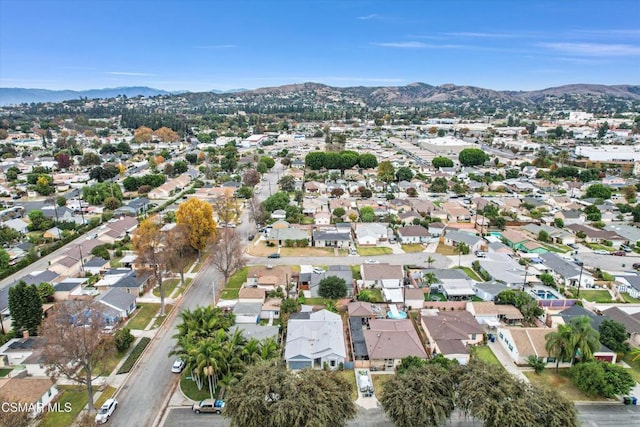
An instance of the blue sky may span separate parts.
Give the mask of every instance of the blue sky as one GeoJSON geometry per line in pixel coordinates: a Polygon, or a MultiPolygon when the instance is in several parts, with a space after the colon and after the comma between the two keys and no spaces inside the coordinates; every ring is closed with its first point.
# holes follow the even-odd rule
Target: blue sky
{"type": "Polygon", "coordinates": [[[297,0],[229,1],[93,0],[0,0],[0,87],[18,87],[80,90],[84,89],[141,85],[162,89],[201,91],[214,89],[253,88],[311,81],[337,86],[396,86],[418,81],[435,85],[450,83],[502,90],[531,90],[572,83],[617,84],[640,84],[640,0],[579,1],[403,0],[369,1],[342,0],[328,1],[297,0]]]}

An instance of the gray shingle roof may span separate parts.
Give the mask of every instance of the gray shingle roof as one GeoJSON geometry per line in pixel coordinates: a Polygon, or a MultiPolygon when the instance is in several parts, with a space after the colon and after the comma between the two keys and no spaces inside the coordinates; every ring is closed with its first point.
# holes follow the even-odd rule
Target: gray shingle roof
{"type": "Polygon", "coordinates": [[[128,309],[136,300],[136,296],[128,293],[120,289],[112,288],[97,298],[97,300],[115,307],[124,311],[128,309]]]}

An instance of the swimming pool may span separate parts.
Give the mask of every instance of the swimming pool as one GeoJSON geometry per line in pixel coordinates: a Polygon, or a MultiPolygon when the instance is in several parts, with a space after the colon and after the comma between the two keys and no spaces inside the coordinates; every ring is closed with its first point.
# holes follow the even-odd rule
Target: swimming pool
{"type": "Polygon", "coordinates": [[[550,291],[542,290],[533,290],[535,291],[531,291],[540,299],[549,300],[554,299],[558,299],[558,297],[551,292],[550,291]]]}

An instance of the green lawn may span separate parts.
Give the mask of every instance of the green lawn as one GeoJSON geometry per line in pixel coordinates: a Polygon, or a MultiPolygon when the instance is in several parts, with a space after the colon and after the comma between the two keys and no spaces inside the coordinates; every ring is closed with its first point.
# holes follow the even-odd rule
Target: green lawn
{"type": "Polygon", "coordinates": [[[358,246],[357,251],[360,256],[368,256],[381,255],[392,254],[393,252],[391,248],[383,247],[359,247],[358,246]]]}
{"type": "Polygon", "coordinates": [[[121,257],[115,257],[110,260],[110,266],[113,268],[119,268],[120,266],[120,260],[123,258],[121,257]]]}
{"type": "Polygon", "coordinates": [[[402,244],[401,246],[402,250],[406,253],[411,253],[420,252],[424,251],[424,247],[420,244],[402,244]]]}
{"type": "Polygon", "coordinates": [[[132,319],[130,319],[127,325],[130,329],[134,329],[143,330],[149,324],[152,319],[156,314],[160,308],[160,304],[154,303],[145,303],[143,304],[139,304],[139,308],[136,309],[137,312],[132,319]]]}
{"type": "Polygon", "coordinates": [[[627,363],[631,368],[631,373],[634,378],[635,378],[636,382],[640,382],[640,359],[636,360],[637,361],[632,361],[633,357],[631,354],[626,354],[623,359],[623,361],[627,363]]]}
{"type": "MultiPolygon", "coordinates": [[[[171,295],[175,288],[180,282],[180,278],[175,278],[173,279],[163,280],[163,285],[165,293],[165,297],[167,297],[171,295]]],[[[153,290],[153,295],[157,296],[155,297],[160,297],[160,292],[159,287],[155,287],[153,290]]]]}
{"type": "Polygon", "coordinates": [[[611,252],[615,250],[613,247],[594,243],[588,243],[587,246],[592,249],[595,250],[605,250],[611,252]]]}
{"type": "Polygon", "coordinates": [[[240,270],[239,270],[231,276],[228,283],[226,284],[225,289],[239,289],[243,286],[241,285],[246,282],[248,271],[249,267],[246,267],[240,270]]]}
{"type": "Polygon", "coordinates": [[[456,269],[460,269],[464,271],[471,279],[479,282],[483,282],[484,281],[474,270],[469,267],[463,267],[453,267],[456,269]]]}
{"type": "Polygon", "coordinates": [[[101,393],[100,397],[94,402],[94,406],[97,408],[101,407],[107,399],[112,398],[115,393],[117,389],[114,387],[110,386],[106,386],[102,392],[101,393]]]}
{"type": "Polygon", "coordinates": [[[640,299],[632,297],[627,293],[620,293],[620,294],[625,302],[628,303],[640,303],[640,299]]]}
{"type": "Polygon", "coordinates": [[[13,369],[1,368],[0,369],[0,378],[2,377],[6,377],[12,370],[13,369]]]}
{"type": "Polygon", "coordinates": [[[447,301],[446,297],[441,293],[425,293],[425,301],[447,301]]]}
{"type": "Polygon", "coordinates": [[[471,352],[472,355],[485,362],[499,366],[503,368],[502,364],[499,361],[489,346],[484,345],[480,346],[472,347],[471,352]]]}
{"type": "MultiPolygon", "coordinates": [[[[209,384],[205,382],[201,390],[199,390],[195,382],[190,379],[190,372],[189,374],[185,370],[181,376],[180,383],[180,387],[184,395],[190,399],[195,401],[199,401],[205,399],[211,398],[209,391],[208,385],[209,384]]],[[[214,391],[214,398],[216,395],[216,391],[214,391]]]]}
{"type": "Polygon", "coordinates": [[[306,298],[304,304],[311,305],[325,305],[327,301],[331,301],[329,299],[319,298],[306,298]]]}
{"type": "Polygon", "coordinates": [[[351,396],[353,401],[357,400],[358,396],[358,392],[356,386],[355,370],[345,370],[343,371],[337,371],[338,374],[348,381],[351,389],[351,396]]]}
{"type": "Polygon", "coordinates": [[[587,290],[581,289],[579,298],[583,298],[587,301],[598,303],[609,303],[613,302],[612,298],[608,291],[604,290],[587,290]]]}
{"type": "Polygon", "coordinates": [[[185,285],[183,286],[179,285],[178,284],[177,289],[172,297],[175,298],[179,297],[182,294],[188,289],[192,281],[192,278],[185,278],[185,285]]]}
{"type": "Polygon", "coordinates": [[[152,327],[152,329],[158,328],[163,322],[166,318],[171,312],[173,308],[173,304],[166,304],[165,307],[165,315],[166,316],[162,317],[159,316],[155,318],[154,323],[152,327]]]}
{"type": "Polygon", "coordinates": [[[198,273],[202,266],[202,262],[199,262],[197,260],[191,271],[191,273],[198,273]]]}
{"type": "Polygon", "coordinates": [[[239,295],[239,289],[224,289],[221,294],[220,299],[229,300],[238,299],[239,295]]]}
{"type": "Polygon", "coordinates": [[[539,375],[532,371],[523,372],[525,376],[529,379],[532,384],[540,386],[554,389],[563,396],[572,401],[602,401],[607,399],[600,397],[591,397],[586,395],[575,386],[569,376],[569,368],[559,369],[559,373],[556,375],[555,366],[550,366],[539,375]]]}
{"type": "Polygon", "coordinates": [[[457,255],[454,247],[445,245],[443,243],[439,243],[436,249],[436,253],[439,254],[448,256],[453,255],[457,255]]]}
{"type": "Polygon", "coordinates": [[[48,412],[43,415],[42,420],[38,425],[41,427],[52,427],[71,426],[78,415],[88,402],[88,398],[86,390],[84,387],[72,386],[66,386],[62,385],[57,387],[61,393],[61,394],[58,400],[61,408],[65,408],[68,401],[70,404],[70,412],[61,411],[57,412],[48,412]]]}
{"type": "Polygon", "coordinates": [[[352,272],[354,281],[355,280],[359,280],[362,279],[360,270],[361,266],[359,265],[351,265],[350,268],[352,272]]]}

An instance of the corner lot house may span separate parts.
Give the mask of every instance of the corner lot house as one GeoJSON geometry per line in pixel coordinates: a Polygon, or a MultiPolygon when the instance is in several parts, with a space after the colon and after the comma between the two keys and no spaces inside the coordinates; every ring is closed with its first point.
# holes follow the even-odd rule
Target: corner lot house
{"type": "Polygon", "coordinates": [[[346,356],[346,348],[343,333],[343,324],[340,315],[324,310],[313,313],[306,312],[293,314],[289,321],[284,356],[288,369],[299,370],[307,368],[321,369],[326,365],[330,369],[337,369],[340,363],[344,363],[346,356]]]}

